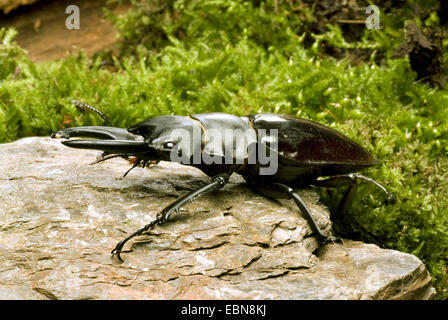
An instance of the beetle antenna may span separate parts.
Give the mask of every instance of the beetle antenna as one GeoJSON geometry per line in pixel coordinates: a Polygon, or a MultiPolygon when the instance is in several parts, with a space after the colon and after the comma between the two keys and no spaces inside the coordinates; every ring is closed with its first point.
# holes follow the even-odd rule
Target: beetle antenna
{"type": "Polygon", "coordinates": [[[122,178],[125,178],[129,173],[131,171],[135,168],[138,167],[143,161],[143,165],[145,165],[145,160],[137,160],[132,166],[129,170],[126,171],[122,178]]]}
{"type": "Polygon", "coordinates": [[[102,119],[108,122],[110,124],[108,125],[114,126],[110,120],[100,111],[93,107],[87,104],[76,100],[72,100],[71,102],[77,106],[79,108],[84,109],[88,109],[93,111],[100,115],[102,119]]]}
{"type": "Polygon", "coordinates": [[[114,154],[110,155],[102,156],[100,158],[89,164],[92,165],[97,164],[101,162],[103,162],[110,159],[120,157],[124,158],[128,155],[124,154],[114,154]]]}
{"type": "Polygon", "coordinates": [[[125,178],[129,173],[131,171],[135,168],[139,166],[141,164],[143,168],[145,168],[147,164],[149,161],[150,160],[137,159],[137,160],[129,170],[124,174],[122,178],[125,178]]]}

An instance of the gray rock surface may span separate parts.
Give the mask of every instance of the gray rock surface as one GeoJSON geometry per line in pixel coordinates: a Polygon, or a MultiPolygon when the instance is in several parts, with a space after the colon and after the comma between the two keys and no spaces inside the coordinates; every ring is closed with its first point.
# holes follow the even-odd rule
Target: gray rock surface
{"type": "MultiPolygon", "coordinates": [[[[209,178],[194,168],[163,162],[151,169],[136,168],[124,179],[120,178],[130,165],[123,159],[113,159],[102,164],[88,165],[95,159],[97,152],[70,149],[49,138],[26,138],[0,146],[0,299],[429,299],[435,294],[430,277],[424,265],[415,256],[345,239],[344,244],[329,244],[319,250],[307,224],[291,201],[282,200],[282,205],[251,192],[238,175],[232,176],[231,183],[218,192],[200,198],[173,216],[171,221],[132,241],[125,246],[124,263],[119,264],[111,259],[110,250],[125,236],[146,224],[164,207],[181,195],[204,184],[209,178]]],[[[311,190],[300,191],[322,228],[327,232],[331,229],[328,210],[318,203],[318,196],[311,190]]]]}

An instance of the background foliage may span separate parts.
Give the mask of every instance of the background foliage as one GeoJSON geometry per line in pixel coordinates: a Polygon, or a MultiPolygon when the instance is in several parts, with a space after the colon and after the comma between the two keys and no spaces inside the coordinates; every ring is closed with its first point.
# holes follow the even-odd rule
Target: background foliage
{"type": "MultiPolygon", "coordinates": [[[[309,6],[297,7],[301,2],[287,1],[195,0],[133,1],[135,9],[122,16],[106,12],[120,32],[123,40],[120,52],[103,52],[92,58],[81,55],[41,64],[31,62],[24,51],[13,42],[15,31],[2,29],[0,33],[0,142],[9,142],[21,137],[36,135],[48,136],[54,131],[69,126],[102,124],[95,114],[81,112],[69,103],[73,99],[84,101],[98,108],[108,115],[116,126],[126,127],[153,115],[164,114],[186,114],[216,111],[241,115],[259,112],[287,113],[314,120],[335,128],[355,139],[372,152],[380,161],[379,165],[365,173],[386,185],[397,198],[397,204],[385,205],[385,196],[370,186],[361,185],[352,214],[357,223],[374,235],[381,246],[415,254],[424,261],[434,278],[439,298],[448,298],[448,107],[448,90],[418,81],[407,57],[392,59],[394,50],[403,42],[405,22],[411,19],[421,26],[441,28],[439,18],[433,11],[435,1],[410,1],[399,6],[386,6],[381,20],[382,30],[363,30],[355,40],[338,24],[326,25],[322,32],[317,33],[318,13],[309,6]],[[416,5],[424,14],[414,16],[416,5]]],[[[321,193],[324,202],[334,208],[342,191],[328,190],[321,193]]],[[[373,241],[367,235],[338,224],[336,229],[352,238],[373,241]]],[[[446,67],[448,40],[443,39],[444,59],[446,67]]]]}

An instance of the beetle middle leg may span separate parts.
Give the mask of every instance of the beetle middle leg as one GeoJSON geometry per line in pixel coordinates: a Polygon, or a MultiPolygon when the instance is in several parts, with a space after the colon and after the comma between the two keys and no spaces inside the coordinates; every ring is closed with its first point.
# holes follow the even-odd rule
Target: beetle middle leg
{"type": "Polygon", "coordinates": [[[291,198],[296,204],[304,217],[307,221],[314,234],[317,236],[319,243],[323,244],[328,243],[341,242],[341,239],[334,237],[325,235],[321,229],[318,225],[311,212],[301,197],[290,187],[284,184],[280,183],[268,183],[270,184],[261,185],[251,184],[251,186],[261,193],[269,198],[291,198]]]}
{"type": "Polygon", "coordinates": [[[188,194],[180,198],[165,208],[157,215],[155,219],[145,226],[119,242],[116,246],[111,252],[113,256],[116,256],[121,262],[123,261],[120,254],[125,244],[131,239],[153,228],[157,225],[159,225],[167,221],[174,212],[178,212],[180,208],[186,204],[194,199],[211,191],[217,190],[221,188],[228,182],[230,175],[228,174],[221,174],[212,178],[212,182],[199,189],[188,194]]]}

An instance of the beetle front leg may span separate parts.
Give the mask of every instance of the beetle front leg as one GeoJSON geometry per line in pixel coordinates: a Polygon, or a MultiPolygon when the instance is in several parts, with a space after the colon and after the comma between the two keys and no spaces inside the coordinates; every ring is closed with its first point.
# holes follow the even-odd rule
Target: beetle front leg
{"type": "Polygon", "coordinates": [[[116,246],[111,252],[113,256],[116,256],[122,263],[123,261],[120,255],[125,244],[131,239],[142,234],[147,231],[167,221],[174,212],[178,212],[180,208],[190,201],[198,197],[211,191],[217,190],[221,188],[228,182],[230,175],[228,174],[221,174],[213,177],[212,182],[203,187],[184,196],[180,198],[162,210],[156,217],[156,219],[151,222],[124,239],[119,242],[116,246]]]}

